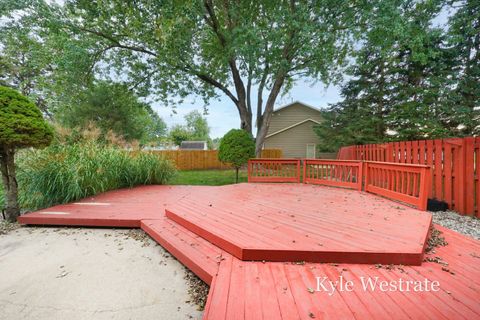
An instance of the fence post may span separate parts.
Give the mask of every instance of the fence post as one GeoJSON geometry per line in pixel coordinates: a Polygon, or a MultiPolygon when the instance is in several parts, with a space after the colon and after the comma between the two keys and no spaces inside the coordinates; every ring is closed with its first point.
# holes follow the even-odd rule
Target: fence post
{"type": "Polygon", "coordinates": [[[455,202],[455,210],[463,215],[465,214],[465,152],[465,140],[460,138],[453,138],[451,139],[445,139],[445,142],[452,146],[453,152],[453,166],[452,170],[454,175],[453,194],[450,201],[455,202]]]}
{"type": "Polygon", "coordinates": [[[466,197],[465,188],[466,161],[465,152],[465,139],[459,139],[461,143],[456,149],[456,156],[457,160],[455,164],[456,168],[455,169],[456,181],[455,195],[457,199],[456,203],[456,207],[459,212],[464,215],[466,214],[465,205],[465,195],[466,197]]]}
{"type": "MultiPolygon", "coordinates": [[[[466,137],[464,146],[465,167],[465,210],[466,214],[471,215],[475,215],[475,210],[474,206],[475,202],[475,178],[474,173],[475,167],[474,163],[475,157],[474,155],[475,151],[475,137],[466,137]]],[[[477,167],[477,172],[479,172],[480,168],[477,167]]],[[[477,193],[480,193],[480,190],[477,189],[477,193]]],[[[480,157],[479,153],[476,157],[480,157]]],[[[476,205],[480,207],[479,203],[476,205]]]]}

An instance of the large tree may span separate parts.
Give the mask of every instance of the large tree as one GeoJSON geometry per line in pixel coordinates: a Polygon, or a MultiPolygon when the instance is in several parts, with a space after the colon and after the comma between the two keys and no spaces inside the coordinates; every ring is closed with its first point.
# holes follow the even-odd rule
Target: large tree
{"type": "Polygon", "coordinates": [[[191,132],[191,139],[195,140],[210,141],[210,128],[207,120],[198,110],[194,110],[185,115],[186,127],[189,132],[191,132]]]}
{"type": "MultiPolygon", "coordinates": [[[[370,23],[369,31],[366,35],[366,41],[356,55],[356,63],[350,70],[351,79],[342,88],[343,101],[333,105],[325,114],[326,121],[315,129],[323,142],[322,147],[332,151],[343,145],[374,143],[396,140],[409,140],[455,136],[473,133],[471,124],[475,121],[473,106],[467,107],[468,103],[458,101],[465,89],[478,87],[478,81],[468,81],[468,86],[462,86],[458,78],[464,78],[466,73],[458,72],[465,64],[457,61],[464,55],[453,45],[448,43],[453,41],[444,28],[432,27],[432,22],[442,9],[443,1],[405,1],[377,15],[370,23]],[[386,23],[379,23],[374,19],[383,19],[386,23]]],[[[467,33],[457,35],[465,43],[467,33]]],[[[478,95],[473,100],[478,102],[478,95]]]]}
{"type": "Polygon", "coordinates": [[[329,0],[307,1],[216,1],[212,0],[196,1],[102,1],[68,0],[62,5],[48,4],[38,0],[32,3],[44,28],[50,28],[53,36],[61,39],[64,47],[88,52],[90,61],[87,72],[95,72],[104,76],[123,75],[133,88],[144,94],[153,94],[165,103],[172,103],[172,97],[185,97],[191,94],[203,97],[205,101],[220,94],[226,95],[238,111],[240,118],[240,128],[252,133],[254,114],[257,120],[256,153],[260,152],[267,132],[275,102],[279,94],[286,93],[300,76],[328,82],[333,81],[340,70],[368,11],[374,4],[368,1],[345,1],[329,0]]]}
{"type": "Polygon", "coordinates": [[[448,41],[447,44],[452,53],[454,61],[453,66],[450,70],[449,78],[453,84],[450,88],[448,98],[448,103],[457,110],[457,122],[462,128],[461,132],[465,135],[480,134],[480,5],[477,0],[450,1],[450,5],[456,9],[455,14],[450,18],[449,23],[448,41]]]}
{"type": "Polygon", "coordinates": [[[210,149],[212,146],[212,141],[210,137],[210,128],[207,120],[198,110],[194,110],[184,115],[185,125],[178,124],[173,126],[170,130],[169,137],[175,144],[179,146],[184,141],[188,140],[192,140],[207,141],[210,149]]]}
{"type": "Polygon", "coordinates": [[[88,89],[78,94],[71,100],[71,104],[61,106],[57,112],[56,117],[62,125],[73,128],[79,127],[84,128],[93,123],[101,129],[105,135],[110,129],[116,134],[124,138],[128,141],[137,140],[143,143],[151,142],[166,135],[167,126],[163,120],[151,109],[150,105],[143,102],[132,92],[125,85],[117,83],[100,82],[91,85],[88,89]]]}
{"type": "MultiPolygon", "coordinates": [[[[1,40],[0,45],[0,85],[12,87],[16,89],[36,102],[36,105],[44,112],[50,115],[50,110],[51,104],[47,103],[48,95],[45,90],[51,77],[53,68],[52,65],[53,56],[51,51],[42,43],[41,38],[34,27],[35,23],[30,16],[6,15],[0,15],[3,21],[0,25],[1,40]]],[[[12,5],[9,12],[15,12],[15,9],[21,7],[18,3],[16,6],[12,5]]]]}

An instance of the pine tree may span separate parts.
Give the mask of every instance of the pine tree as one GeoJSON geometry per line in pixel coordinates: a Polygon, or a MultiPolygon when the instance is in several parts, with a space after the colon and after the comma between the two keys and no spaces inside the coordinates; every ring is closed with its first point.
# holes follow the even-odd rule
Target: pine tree
{"type": "MultiPolygon", "coordinates": [[[[384,9],[389,10],[389,14],[379,13],[379,20],[373,23],[362,47],[357,53],[355,66],[350,69],[351,80],[344,85],[341,92],[344,100],[330,107],[324,116],[326,121],[317,127],[316,131],[323,142],[322,146],[325,150],[332,151],[343,145],[373,143],[402,140],[429,139],[459,135],[459,128],[465,127],[464,132],[472,132],[476,122],[474,112],[478,105],[478,58],[469,58],[474,50],[479,33],[455,31],[454,21],[466,18],[458,12],[451,21],[453,33],[459,34],[456,45],[446,45],[455,37],[446,34],[444,29],[431,27],[431,21],[439,12],[441,3],[436,1],[412,2],[384,9]],[[468,53],[455,49],[462,45],[468,53]],[[461,85],[462,78],[468,84],[461,85]],[[463,72],[456,72],[459,67],[463,72]],[[471,40],[466,37],[470,33],[471,40]],[[455,72],[462,76],[455,76],[455,72]]],[[[473,12],[470,7],[470,18],[476,21],[473,12]]],[[[478,23],[469,22],[473,26],[478,27],[478,23]]]]}
{"type": "Polygon", "coordinates": [[[452,84],[449,88],[448,103],[455,112],[455,124],[458,125],[458,135],[476,135],[480,134],[480,6],[477,0],[467,0],[459,2],[453,1],[452,6],[458,5],[456,12],[449,21],[448,45],[453,54],[453,64],[449,78],[452,79],[452,84]]]}

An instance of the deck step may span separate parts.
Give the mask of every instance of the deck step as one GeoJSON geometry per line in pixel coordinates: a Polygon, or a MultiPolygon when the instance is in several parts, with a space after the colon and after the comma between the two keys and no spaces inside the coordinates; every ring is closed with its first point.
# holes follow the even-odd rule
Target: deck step
{"type": "Polygon", "coordinates": [[[428,234],[427,226],[431,224],[431,215],[425,215],[421,220],[422,225],[417,225],[418,235],[407,236],[392,243],[392,239],[384,239],[383,243],[378,243],[384,233],[375,233],[373,228],[382,229],[383,226],[374,226],[374,221],[370,220],[365,229],[358,227],[350,227],[351,235],[345,235],[341,227],[338,231],[334,229],[336,225],[319,214],[302,217],[301,211],[291,211],[287,214],[259,205],[224,203],[220,200],[205,200],[206,196],[194,202],[182,200],[165,208],[166,217],[177,224],[212,243],[240,260],[249,261],[291,262],[300,261],[328,263],[422,265],[423,253],[428,234]]]}
{"type": "Polygon", "coordinates": [[[199,236],[195,234],[173,221],[164,216],[159,219],[149,219],[141,221],[141,228],[157,242],[167,250],[183,264],[209,285],[211,284],[213,278],[217,274],[219,263],[230,255],[221,249],[199,236]]]}
{"type": "Polygon", "coordinates": [[[480,242],[435,225],[449,245],[437,247],[435,254],[429,254],[429,258],[439,257],[448,264],[448,270],[454,273],[446,272],[445,266],[436,262],[425,262],[420,266],[376,266],[361,264],[333,264],[244,261],[231,257],[223,261],[210,289],[203,320],[238,319],[281,319],[286,320],[297,319],[308,320],[313,318],[320,319],[480,319],[479,289],[480,275],[480,266],[477,261],[480,250],[480,242]],[[318,278],[322,279],[326,278],[325,282],[343,281],[352,283],[352,290],[347,290],[340,287],[329,293],[325,287],[318,285],[318,278]],[[362,279],[388,283],[387,290],[363,288],[362,279]],[[420,290],[415,289],[419,282],[425,285],[428,278],[428,283],[438,282],[440,290],[433,290],[428,286],[420,290]],[[403,288],[392,289],[391,283],[399,284],[401,279],[404,283],[403,288]],[[406,282],[417,284],[407,289],[406,282]]]}

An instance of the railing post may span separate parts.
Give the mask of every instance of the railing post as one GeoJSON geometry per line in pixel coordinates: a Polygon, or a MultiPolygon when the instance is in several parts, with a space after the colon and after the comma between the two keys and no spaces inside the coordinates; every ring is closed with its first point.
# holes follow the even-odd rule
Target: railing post
{"type": "Polygon", "coordinates": [[[297,161],[297,183],[300,183],[301,182],[300,171],[301,161],[299,158],[297,161]]]}
{"type": "Polygon", "coordinates": [[[307,159],[305,159],[307,158],[303,159],[303,183],[307,183],[306,175],[307,169],[307,159]]]}
{"type": "Polygon", "coordinates": [[[419,204],[418,208],[421,210],[425,211],[427,208],[428,196],[429,190],[431,183],[431,168],[422,168],[421,173],[420,181],[421,183],[419,193],[419,204]]]}
{"type": "Polygon", "coordinates": [[[247,182],[250,182],[251,178],[251,160],[248,160],[247,165],[247,182]]]}
{"type": "Polygon", "coordinates": [[[362,191],[363,183],[363,161],[360,161],[358,169],[358,178],[357,176],[358,182],[358,191],[362,191]]]}
{"type": "Polygon", "coordinates": [[[364,186],[364,191],[368,191],[368,186],[369,180],[368,182],[369,177],[368,174],[369,170],[368,166],[368,162],[364,161],[366,162],[363,162],[364,167],[363,170],[364,168],[363,174],[365,178],[365,183],[364,181],[365,188],[364,186]]]}

